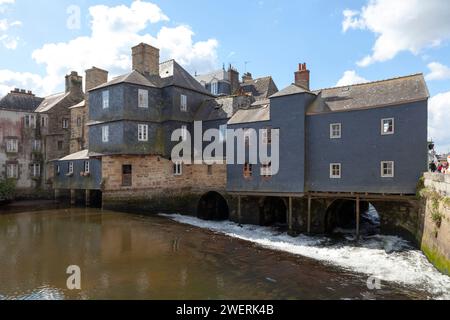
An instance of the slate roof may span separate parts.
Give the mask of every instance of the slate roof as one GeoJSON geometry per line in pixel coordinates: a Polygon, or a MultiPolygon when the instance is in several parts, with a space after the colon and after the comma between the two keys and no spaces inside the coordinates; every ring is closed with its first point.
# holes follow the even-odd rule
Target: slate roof
{"type": "Polygon", "coordinates": [[[231,125],[235,124],[248,123],[267,121],[271,120],[270,119],[270,104],[266,104],[256,108],[242,109],[238,110],[233,117],[229,120],[228,124],[231,125]]]}
{"type": "Polygon", "coordinates": [[[127,83],[140,85],[150,87],[158,87],[158,84],[152,82],[143,75],[137,71],[133,70],[133,71],[129,73],[115,78],[108,82],[94,88],[88,91],[90,91],[100,89],[102,88],[121,83],[127,83]]]}
{"type": "Polygon", "coordinates": [[[36,112],[46,112],[50,110],[60,102],[70,95],[70,92],[66,93],[60,93],[49,96],[45,98],[44,99],[41,103],[36,110],[36,112]]]}
{"type": "Polygon", "coordinates": [[[211,82],[215,79],[219,81],[228,81],[228,72],[222,69],[220,69],[207,74],[194,76],[196,77],[194,78],[199,82],[201,83],[202,81],[206,83],[210,83],[211,82]]]}
{"type": "Polygon", "coordinates": [[[69,109],[74,109],[84,107],[86,106],[86,101],[84,100],[79,103],[73,106],[69,107],[69,109]]]}
{"type": "Polygon", "coordinates": [[[247,81],[248,82],[241,83],[241,88],[245,93],[250,94],[257,100],[262,100],[266,99],[277,92],[278,92],[278,88],[270,75],[269,77],[265,77],[247,81]]]}
{"type": "Polygon", "coordinates": [[[0,101],[0,109],[4,109],[17,111],[28,112],[34,112],[44,99],[35,96],[31,94],[26,93],[10,92],[4,97],[0,101]]]}
{"type": "Polygon", "coordinates": [[[188,89],[202,93],[213,97],[213,95],[208,91],[191,75],[182,67],[174,60],[170,60],[160,64],[160,76],[162,80],[162,86],[164,87],[173,85],[188,89]]]}
{"type": "Polygon", "coordinates": [[[406,103],[425,100],[430,96],[428,90],[423,74],[415,74],[413,75],[355,85],[318,90],[314,92],[317,96],[316,100],[308,107],[307,114],[315,114],[327,112],[339,112],[353,110],[373,108],[406,103]]]}
{"type": "Polygon", "coordinates": [[[274,98],[279,97],[291,95],[302,93],[306,93],[313,94],[313,93],[307,90],[302,87],[295,84],[291,84],[291,85],[276,93],[270,96],[270,98],[274,98]]]}
{"type": "Polygon", "coordinates": [[[60,161],[64,161],[79,160],[88,160],[89,158],[89,150],[83,150],[69,155],[65,157],[60,159],[60,161]]]}
{"type": "Polygon", "coordinates": [[[227,113],[224,109],[222,104],[217,100],[215,99],[208,99],[203,102],[198,109],[193,120],[198,121],[207,121],[225,119],[231,118],[232,114],[227,113]]]}

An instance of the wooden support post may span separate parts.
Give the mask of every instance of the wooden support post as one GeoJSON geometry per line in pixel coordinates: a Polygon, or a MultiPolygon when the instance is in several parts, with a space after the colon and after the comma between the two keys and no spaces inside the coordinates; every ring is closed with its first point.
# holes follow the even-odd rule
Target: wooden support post
{"type": "Polygon", "coordinates": [[[242,220],[241,219],[241,196],[238,196],[238,223],[240,224],[242,220]]]}
{"type": "Polygon", "coordinates": [[[356,239],[359,240],[360,236],[360,200],[359,196],[357,196],[356,201],[356,239]]]}
{"type": "Polygon", "coordinates": [[[292,232],[293,228],[293,198],[291,197],[289,197],[289,201],[288,218],[289,232],[292,232]]]}
{"type": "Polygon", "coordinates": [[[90,190],[85,190],[85,205],[86,207],[90,207],[91,204],[90,201],[91,203],[90,198],[91,198],[90,195],[90,190]]]}
{"type": "Polygon", "coordinates": [[[307,233],[310,234],[311,232],[311,216],[312,204],[312,200],[311,196],[308,196],[308,208],[307,225],[307,233]]]}
{"type": "Polygon", "coordinates": [[[70,192],[70,203],[73,207],[76,203],[76,190],[71,189],[70,192]]]}

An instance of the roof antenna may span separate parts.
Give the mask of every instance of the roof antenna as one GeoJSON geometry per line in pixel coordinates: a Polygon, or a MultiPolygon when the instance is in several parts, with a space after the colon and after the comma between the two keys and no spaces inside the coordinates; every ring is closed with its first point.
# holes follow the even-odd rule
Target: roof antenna
{"type": "Polygon", "coordinates": [[[247,66],[250,62],[251,64],[251,61],[246,61],[244,63],[245,67],[244,70],[246,74],[247,72],[247,66]]]}

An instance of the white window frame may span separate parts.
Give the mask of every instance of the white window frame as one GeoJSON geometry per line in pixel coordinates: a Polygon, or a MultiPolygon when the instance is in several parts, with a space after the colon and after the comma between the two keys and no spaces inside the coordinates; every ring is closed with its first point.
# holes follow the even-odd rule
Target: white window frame
{"type": "Polygon", "coordinates": [[[188,139],[188,130],[186,125],[183,125],[181,128],[182,137],[182,141],[187,141],[188,139]]]}
{"type": "Polygon", "coordinates": [[[188,111],[187,100],[187,96],[183,94],[181,94],[180,99],[180,109],[182,112],[186,112],[188,111]]]}
{"type": "Polygon", "coordinates": [[[69,129],[69,119],[63,119],[62,122],[62,128],[65,129],[69,129]]]}
{"type": "Polygon", "coordinates": [[[110,103],[110,99],[109,90],[106,90],[102,92],[102,108],[105,109],[109,109],[110,103]]]}
{"type": "Polygon", "coordinates": [[[102,142],[104,143],[108,143],[109,141],[109,126],[102,126],[102,142]]]}
{"type": "Polygon", "coordinates": [[[7,153],[18,153],[19,146],[18,139],[14,138],[10,139],[7,139],[6,142],[6,149],[7,153]]]}
{"type": "Polygon", "coordinates": [[[141,108],[148,109],[149,107],[149,94],[148,90],[140,89],[138,91],[138,107],[141,108]]]}
{"type": "Polygon", "coordinates": [[[219,82],[217,80],[213,80],[211,83],[211,93],[215,95],[218,95],[219,89],[219,82]]]}
{"type": "Polygon", "coordinates": [[[340,163],[331,163],[330,166],[330,179],[341,179],[342,177],[342,164],[340,163]],[[339,173],[337,176],[334,171],[334,170],[336,165],[337,166],[339,167],[339,173]]]}
{"type": "Polygon", "coordinates": [[[265,163],[261,164],[260,175],[264,177],[269,178],[273,176],[272,171],[272,164],[270,161],[269,163],[265,163]]]}
{"type": "Polygon", "coordinates": [[[56,174],[59,175],[61,171],[60,166],[61,165],[56,165],[56,174]]]}
{"type": "Polygon", "coordinates": [[[174,176],[182,176],[183,174],[183,163],[181,162],[175,162],[174,165],[174,172],[174,176]]]}
{"type": "Polygon", "coordinates": [[[138,141],[143,142],[147,142],[148,140],[148,136],[149,126],[146,124],[138,124],[138,141]]]}
{"type": "Polygon", "coordinates": [[[17,179],[19,178],[18,167],[19,169],[18,164],[7,164],[7,178],[10,179],[17,179]]]}
{"type": "Polygon", "coordinates": [[[38,152],[40,152],[42,147],[41,140],[37,139],[34,139],[33,142],[33,151],[38,152]]]}
{"type": "Polygon", "coordinates": [[[381,119],[381,135],[391,135],[395,134],[395,118],[383,118],[385,119],[381,119]],[[385,121],[392,121],[392,131],[390,132],[385,132],[385,121]]]}
{"type": "MultiPolygon", "coordinates": [[[[382,161],[381,164],[381,177],[384,178],[394,178],[395,176],[395,162],[393,161],[382,161]],[[392,166],[391,171],[392,169],[392,173],[389,174],[388,172],[386,175],[385,170],[385,164],[388,164],[392,166]]],[[[389,169],[390,168],[386,169],[389,170],[389,169]]]]}
{"type": "Polygon", "coordinates": [[[25,118],[24,122],[25,128],[36,128],[36,115],[28,114],[24,116],[26,117],[25,118]]]}
{"type": "Polygon", "coordinates": [[[41,167],[39,163],[35,163],[31,165],[31,176],[34,178],[39,178],[41,175],[41,167]]]}
{"type": "Polygon", "coordinates": [[[333,123],[331,124],[330,125],[330,139],[341,139],[342,137],[342,124],[340,123],[333,123]],[[338,129],[334,128],[337,127],[338,127],[338,129]]]}
{"type": "Polygon", "coordinates": [[[225,142],[227,139],[227,131],[228,127],[225,123],[225,125],[221,125],[219,128],[220,136],[220,142],[225,142]]]}
{"type": "Polygon", "coordinates": [[[90,162],[91,161],[87,160],[85,161],[84,162],[84,172],[86,173],[90,173],[90,162]]]}
{"type": "Polygon", "coordinates": [[[48,116],[42,115],[41,118],[41,127],[45,128],[46,127],[48,126],[48,116]]]}
{"type": "Polygon", "coordinates": [[[74,172],[74,162],[69,162],[68,165],[68,174],[73,174],[74,172]]]}

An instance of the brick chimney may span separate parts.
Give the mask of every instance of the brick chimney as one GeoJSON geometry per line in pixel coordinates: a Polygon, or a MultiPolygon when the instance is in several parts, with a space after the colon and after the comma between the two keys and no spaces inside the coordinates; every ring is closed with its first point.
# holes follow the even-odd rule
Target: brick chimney
{"type": "Polygon", "coordinates": [[[299,64],[299,70],[295,72],[295,84],[307,90],[310,90],[310,70],[307,69],[307,67],[306,63],[302,63],[304,64],[299,64]]]}
{"type": "Polygon", "coordinates": [[[231,86],[231,93],[232,95],[236,93],[239,89],[240,88],[239,79],[239,72],[234,68],[233,68],[230,63],[228,70],[228,78],[230,82],[231,86]]]}
{"type": "Polygon", "coordinates": [[[146,75],[155,76],[159,75],[159,68],[160,50],[145,43],[142,43],[132,48],[132,68],[142,74],[146,75]]]}
{"type": "Polygon", "coordinates": [[[252,75],[250,72],[246,72],[242,77],[242,82],[245,83],[253,80],[252,75]]]}
{"type": "Polygon", "coordinates": [[[91,68],[85,71],[86,76],[85,77],[85,88],[86,92],[107,82],[108,80],[108,71],[107,71],[94,67],[91,68]]]}
{"type": "Polygon", "coordinates": [[[65,80],[65,92],[67,93],[69,92],[78,94],[83,92],[82,87],[82,77],[78,75],[78,73],[74,71],[73,71],[68,75],[66,75],[65,80]]]}

